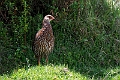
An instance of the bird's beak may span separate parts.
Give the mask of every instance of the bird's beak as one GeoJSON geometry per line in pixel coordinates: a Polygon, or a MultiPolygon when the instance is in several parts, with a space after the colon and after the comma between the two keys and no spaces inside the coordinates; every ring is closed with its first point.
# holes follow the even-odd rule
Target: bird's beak
{"type": "Polygon", "coordinates": [[[52,19],[54,20],[56,18],[53,17],[52,19]]]}

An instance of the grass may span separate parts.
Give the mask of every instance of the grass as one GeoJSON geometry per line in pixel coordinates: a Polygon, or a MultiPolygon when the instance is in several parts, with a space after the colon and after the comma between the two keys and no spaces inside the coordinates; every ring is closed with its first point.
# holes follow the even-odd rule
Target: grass
{"type": "Polygon", "coordinates": [[[35,66],[28,69],[22,68],[23,69],[14,70],[12,74],[8,75],[6,75],[0,76],[0,80],[87,80],[88,78],[80,74],[70,70],[66,67],[64,66],[59,66],[61,65],[57,66],[51,65],[47,65],[45,66],[35,66]]]}
{"type": "Polygon", "coordinates": [[[7,74],[2,75],[4,76],[0,76],[0,80],[120,80],[120,66],[119,68],[111,69],[106,70],[105,75],[103,78],[95,78],[94,75],[91,78],[86,75],[84,75],[68,68],[68,67],[60,65],[56,65],[50,64],[51,65],[39,66],[33,66],[27,69],[23,68],[20,68],[16,70],[12,70],[14,71],[12,73],[7,75],[7,74]]]}
{"type": "Polygon", "coordinates": [[[105,74],[105,78],[104,76],[103,80],[107,80],[105,79],[110,80],[120,80],[120,67],[118,68],[119,67],[116,68],[112,69],[114,68],[106,70],[105,74]]]}

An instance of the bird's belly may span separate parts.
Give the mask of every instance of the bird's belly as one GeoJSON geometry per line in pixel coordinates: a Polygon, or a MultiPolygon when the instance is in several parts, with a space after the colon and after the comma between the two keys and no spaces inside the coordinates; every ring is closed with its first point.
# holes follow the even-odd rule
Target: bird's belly
{"type": "Polygon", "coordinates": [[[39,50],[35,52],[37,52],[37,55],[47,55],[51,52],[52,52],[54,46],[54,42],[52,41],[49,42],[45,41],[43,42],[37,46],[36,45],[36,50],[37,50],[39,50]],[[39,49],[37,49],[37,48],[38,48],[39,49]]]}
{"type": "Polygon", "coordinates": [[[44,52],[48,54],[52,51],[54,46],[54,42],[52,41],[48,41],[50,42],[45,41],[44,44],[45,45],[44,48],[44,52]]]}

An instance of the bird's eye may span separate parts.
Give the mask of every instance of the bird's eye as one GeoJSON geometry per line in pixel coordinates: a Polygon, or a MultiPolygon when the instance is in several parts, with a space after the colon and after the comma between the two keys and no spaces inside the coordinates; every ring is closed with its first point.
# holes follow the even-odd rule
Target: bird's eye
{"type": "Polygon", "coordinates": [[[51,19],[51,16],[48,16],[49,19],[51,19]]]}

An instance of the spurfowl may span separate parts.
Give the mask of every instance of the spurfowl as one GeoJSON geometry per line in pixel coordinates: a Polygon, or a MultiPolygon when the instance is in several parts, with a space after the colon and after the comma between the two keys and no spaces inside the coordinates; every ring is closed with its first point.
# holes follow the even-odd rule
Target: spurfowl
{"type": "Polygon", "coordinates": [[[40,61],[42,57],[45,57],[46,59],[46,63],[48,63],[48,57],[49,53],[51,53],[53,49],[54,45],[54,37],[52,27],[50,23],[51,20],[56,19],[51,15],[46,15],[43,20],[42,25],[42,27],[36,34],[34,42],[34,49],[35,57],[36,57],[38,61],[38,65],[40,65],[40,61]]]}

